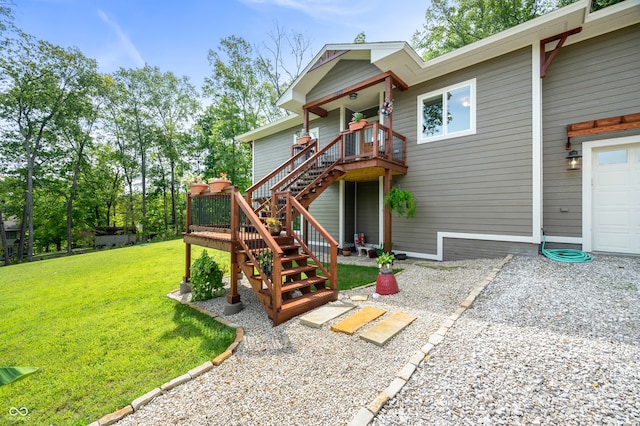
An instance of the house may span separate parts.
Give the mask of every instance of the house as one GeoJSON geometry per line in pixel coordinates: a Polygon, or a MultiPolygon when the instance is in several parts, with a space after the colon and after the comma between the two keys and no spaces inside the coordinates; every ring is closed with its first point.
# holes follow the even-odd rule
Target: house
{"type": "MultiPolygon", "coordinates": [[[[20,227],[18,224],[17,218],[12,216],[5,219],[4,222],[4,229],[7,243],[8,255],[10,258],[18,253],[20,227]]],[[[4,256],[4,248],[2,245],[2,241],[0,241],[0,256],[4,256]]]]}
{"type": "Polygon", "coordinates": [[[240,305],[237,272],[245,274],[274,326],[337,297],[337,249],[354,245],[354,235],[364,234],[366,242],[422,259],[441,260],[502,256],[506,253],[537,254],[542,243],[591,251],[640,254],[640,48],[640,0],[627,0],[594,13],[583,0],[432,60],[425,61],[405,42],[325,45],[277,102],[293,114],[236,138],[252,145],[254,184],[242,195],[233,187],[188,197],[184,284],[189,283],[191,243],[231,252],[230,306],[240,305]],[[382,201],[393,186],[412,192],[418,209],[414,219],[393,217],[382,201]],[[263,222],[269,215],[283,222],[283,230],[270,236],[263,222]],[[350,122],[354,112],[362,112],[367,120],[354,129],[350,122]],[[296,135],[302,130],[311,134],[312,140],[299,144],[296,135]]]}
{"type": "Polygon", "coordinates": [[[417,258],[441,260],[496,256],[506,253],[537,254],[544,237],[550,246],[578,248],[587,251],[640,254],[640,20],[640,1],[628,0],[592,13],[588,0],[578,2],[427,62],[403,42],[325,45],[277,103],[294,115],[237,137],[252,144],[254,183],[292,156],[289,147],[295,147],[294,133],[304,126],[317,138],[320,149],[345,130],[354,111],[364,112],[371,125],[348,154],[357,155],[380,129],[372,126],[376,122],[403,139],[404,165],[387,170],[372,163],[370,168],[346,171],[309,206],[310,213],[344,246],[353,245],[353,234],[364,233],[367,243],[393,242],[393,249],[417,258]],[[411,191],[419,204],[415,219],[393,218],[392,231],[382,203],[384,193],[392,185],[411,191]],[[582,162],[581,170],[566,170],[569,152],[582,162]],[[383,102],[392,100],[393,110],[389,117],[378,113],[383,102]],[[614,120],[609,126],[603,119],[614,120]]]}

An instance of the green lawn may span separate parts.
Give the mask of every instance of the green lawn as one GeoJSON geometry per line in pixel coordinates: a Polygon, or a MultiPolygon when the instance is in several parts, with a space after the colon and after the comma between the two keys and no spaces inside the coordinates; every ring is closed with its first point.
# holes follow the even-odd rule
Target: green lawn
{"type": "MultiPolygon", "coordinates": [[[[136,398],[214,357],[226,349],[236,336],[234,330],[220,325],[209,317],[166,297],[167,293],[177,288],[184,273],[184,243],[176,240],[21,264],[0,269],[0,366],[16,366],[39,367],[38,372],[0,388],[0,424],[15,423],[54,425],[85,424],[126,405],[136,398]],[[28,410],[28,416],[10,415],[13,407],[28,410]]],[[[338,264],[338,288],[344,290],[375,282],[379,268],[338,264]]],[[[208,249],[209,254],[228,270],[229,254],[208,249]]],[[[192,260],[198,256],[203,248],[193,246],[192,260]]]]}
{"type": "MultiPolygon", "coordinates": [[[[176,240],[16,265],[0,269],[0,366],[23,366],[38,367],[39,371],[18,381],[0,387],[0,424],[86,424],[129,403],[134,399],[212,358],[226,349],[236,336],[234,330],[220,325],[209,317],[166,297],[167,293],[177,288],[184,273],[184,243],[176,240]],[[12,407],[26,407],[30,413],[24,417],[9,414],[12,407]]],[[[210,250],[220,261],[228,264],[228,254],[210,250]]],[[[199,255],[200,249],[194,247],[193,256],[199,255]]]]}

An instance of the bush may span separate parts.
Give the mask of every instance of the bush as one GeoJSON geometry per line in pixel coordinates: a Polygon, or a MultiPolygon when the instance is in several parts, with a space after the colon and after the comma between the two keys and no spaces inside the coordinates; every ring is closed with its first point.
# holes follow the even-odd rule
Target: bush
{"type": "Polygon", "coordinates": [[[203,250],[199,258],[190,267],[191,275],[190,282],[192,293],[191,301],[200,301],[209,299],[220,296],[224,293],[222,280],[223,276],[223,271],[215,260],[209,256],[206,250],[203,250]]]}

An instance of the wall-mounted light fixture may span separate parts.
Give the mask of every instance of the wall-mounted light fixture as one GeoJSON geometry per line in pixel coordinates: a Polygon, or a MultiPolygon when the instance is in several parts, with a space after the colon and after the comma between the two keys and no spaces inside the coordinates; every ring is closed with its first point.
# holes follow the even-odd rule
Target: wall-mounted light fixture
{"type": "Polygon", "coordinates": [[[354,92],[354,93],[349,94],[349,98],[350,100],[354,100],[357,99],[358,94],[354,92]]]}
{"type": "Polygon", "coordinates": [[[581,160],[582,156],[578,154],[577,150],[574,149],[569,152],[567,158],[566,156],[567,162],[567,170],[572,171],[582,170],[581,169],[581,160]]]}

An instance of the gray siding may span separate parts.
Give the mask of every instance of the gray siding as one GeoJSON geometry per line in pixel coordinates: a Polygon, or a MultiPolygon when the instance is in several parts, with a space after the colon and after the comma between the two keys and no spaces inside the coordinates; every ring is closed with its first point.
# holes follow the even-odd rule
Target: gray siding
{"type": "Polygon", "coordinates": [[[327,75],[307,94],[307,103],[339,91],[350,85],[355,84],[373,76],[380,74],[380,70],[368,61],[360,60],[340,60],[327,75]]]}
{"type": "Polygon", "coordinates": [[[509,254],[529,256],[536,256],[539,252],[539,246],[534,244],[493,241],[470,240],[464,239],[446,239],[444,242],[444,251],[445,255],[443,260],[447,261],[468,259],[487,258],[503,257],[509,254]]]}
{"type": "MultiPolygon", "coordinates": [[[[566,126],[572,123],[632,113],[640,113],[640,24],[625,29],[573,45],[563,47],[549,68],[543,82],[543,180],[544,184],[543,199],[544,228],[548,234],[579,237],[582,233],[582,173],[566,171],[566,155],[565,144],[567,139],[566,126]],[[561,208],[568,208],[569,212],[560,212],[561,208]]],[[[639,130],[608,133],[586,137],[572,138],[572,147],[582,153],[581,142],[639,134],[639,130]]]]}
{"type": "Polygon", "coordinates": [[[532,212],[531,85],[531,49],[523,49],[513,53],[413,87],[407,91],[394,93],[394,130],[407,136],[408,172],[406,176],[396,178],[393,183],[414,193],[417,203],[416,219],[403,219],[394,217],[393,232],[394,249],[435,254],[437,250],[436,232],[442,231],[527,236],[531,235],[532,212]],[[433,90],[439,89],[476,77],[477,111],[477,134],[417,145],[417,96],[433,90]]]}
{"type": "MultiPolygon", "coordinates": [[[[293,135],[300,130],[301,126],[294,126],[289,129],[274,134],[254,142],[254,173],[253,182],[256,182],[290,158],[293,135]]],[[[331,111],[327,117],[310,121],[310,128],[319,128],[319,143],[320,147],[324,146],[333,140],[339,134],[339,120],[340,116],[339,111],[331,111]]]]}
{"type": "Polygon", "coordinates": [[[379,199],[378,201],[379,186],[377,180],[376,182],[361,182],[357,183],[357,232],[365,233],[365,240],[366,244],[378,245],[382,239],[379,233],[379,199]]]}

